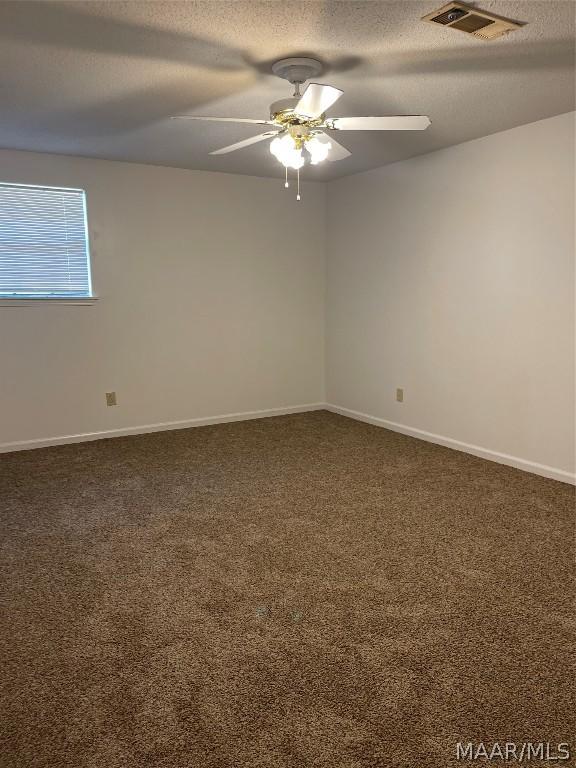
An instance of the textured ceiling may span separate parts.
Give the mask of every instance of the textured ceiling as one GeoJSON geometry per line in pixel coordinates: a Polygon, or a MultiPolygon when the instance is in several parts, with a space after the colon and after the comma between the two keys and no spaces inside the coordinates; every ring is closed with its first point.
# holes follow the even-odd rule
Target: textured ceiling
{"type": "Polygon", "coordinates": [[[204,2],[30,2],[0,2],[0,146],[181,167],[268,176],[279,175],[280,167],[263,143],[219,158],[208,155],[209,151],[261,132],[260,126],[170,121],[168,116],[181,113],[267,118],[270,102],[290,95],[290,85],[270,75],[270,63],[288,55],[314,55],[326,63],[326,72],[317,80],[335,85],[346,92],[329,115],[429,114],[433,124],[426,132],[338,133],[338,140],[352,152],[351,158],[305,170],[308,178],[330,179],[378,166],[574,109],[574,6],[572,2],[486,0],[477,6],[527,24],[524,28],[492,43],[421,22],[419,17],[443,5],[443,0],[386,2],[313,0],[256,2],[208,0],[204,2]]]}

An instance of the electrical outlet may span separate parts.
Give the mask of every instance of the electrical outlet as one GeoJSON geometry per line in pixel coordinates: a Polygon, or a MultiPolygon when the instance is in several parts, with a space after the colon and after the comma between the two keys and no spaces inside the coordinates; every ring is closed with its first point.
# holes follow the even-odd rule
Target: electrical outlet
{"type": "Polygon", "coordinates": [[[396,391],[396,401],[401,403],[404,402],[404,389],[402,388],[397,388],[396,391]]]}
{"type": "Polygon", "coordinates": [[[107,406],[115,406],[117,405],[116,392],[112,391],[114,392],[107,392],[106,395],[106,402],[107,406]]]}

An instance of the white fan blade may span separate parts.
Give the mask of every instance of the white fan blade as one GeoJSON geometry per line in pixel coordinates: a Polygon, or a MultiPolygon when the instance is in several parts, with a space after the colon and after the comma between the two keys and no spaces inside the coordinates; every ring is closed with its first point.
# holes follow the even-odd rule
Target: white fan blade
{"type": "Polygon", "coordinates": [[[209,153],[212,155],[226,154],[251,145],[272,137],[276,136],[278,132],[274,131],[264,133],[254,136],[236,143],[211,152],[209,153]]]}
{"type": "Polygon", "coordinates": [[[310,118],[316,118],[321,115],[342,96],[343,92],[332,86],[314,83],[310,83],[294,109],[294,112],[298,115],[310,118]]]}
{"type": "Polygon", "coordinates": [[[425,116],[389,116],[387,117],[345,117],[331,118],[326,120],[326,126],[331,129],[336,130],[425,130],[431,123],[429,117],[425,116]]]}
{"type": "Polygon", "coordinates": [[[268,120],[260,120],[244,118],[213,117],[202,116],[177,115],[179,116],[172,116],[171,119],[193,120],[208,121],[230,122],[239,123],[245,123],[263,125],[273,125],[274,123],[268,120]]]}
{"type": "Polygon", "coordinates": [[[341,160],[351,155],[351,152],[339,143],[331,136],[329,136],[325,133],[318,133],[317,136],[322,141],[331,143],[331,147],[327,157],[328,161],[336,161],[341,160]]]}

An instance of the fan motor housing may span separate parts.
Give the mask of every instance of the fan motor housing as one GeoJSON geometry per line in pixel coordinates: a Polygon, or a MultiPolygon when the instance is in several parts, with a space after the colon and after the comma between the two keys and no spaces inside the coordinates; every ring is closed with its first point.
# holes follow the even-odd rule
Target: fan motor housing
{"type": "Polygon", "coordinates": [[[273,102],[270,106],[270,117],[277,124],[285,126],[304,126],[308,128],[313,128],[322,125],[326,116],[323,114],[316,118],[306,118],[297,114],[294,110],[300,99],[299,97],[290,97],[273,102]]]}
{"type": "Polygon", "coordinates": [[[274,102],[270,105],[270,115],[273,120],[276,115],[293,111],[299,101],[299,97],[291,97],[278,100],[274,102]]]}

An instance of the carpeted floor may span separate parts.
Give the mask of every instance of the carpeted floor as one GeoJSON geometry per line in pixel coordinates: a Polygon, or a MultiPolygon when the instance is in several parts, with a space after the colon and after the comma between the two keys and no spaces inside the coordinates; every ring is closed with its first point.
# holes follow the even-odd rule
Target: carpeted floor
{"type": "MultiPolygon", "coordinates": [[[[456,761],[456,742],[567,742],[575,731],[569,653],[574,490],[567,486],[325,412],[296,415],[8,454],[0,457],[2,577],[0,764],[8,768],[441,768],[466,764],[456,761]]],[[[566,763],[538,761],[539,767],[566,763]]]]}

